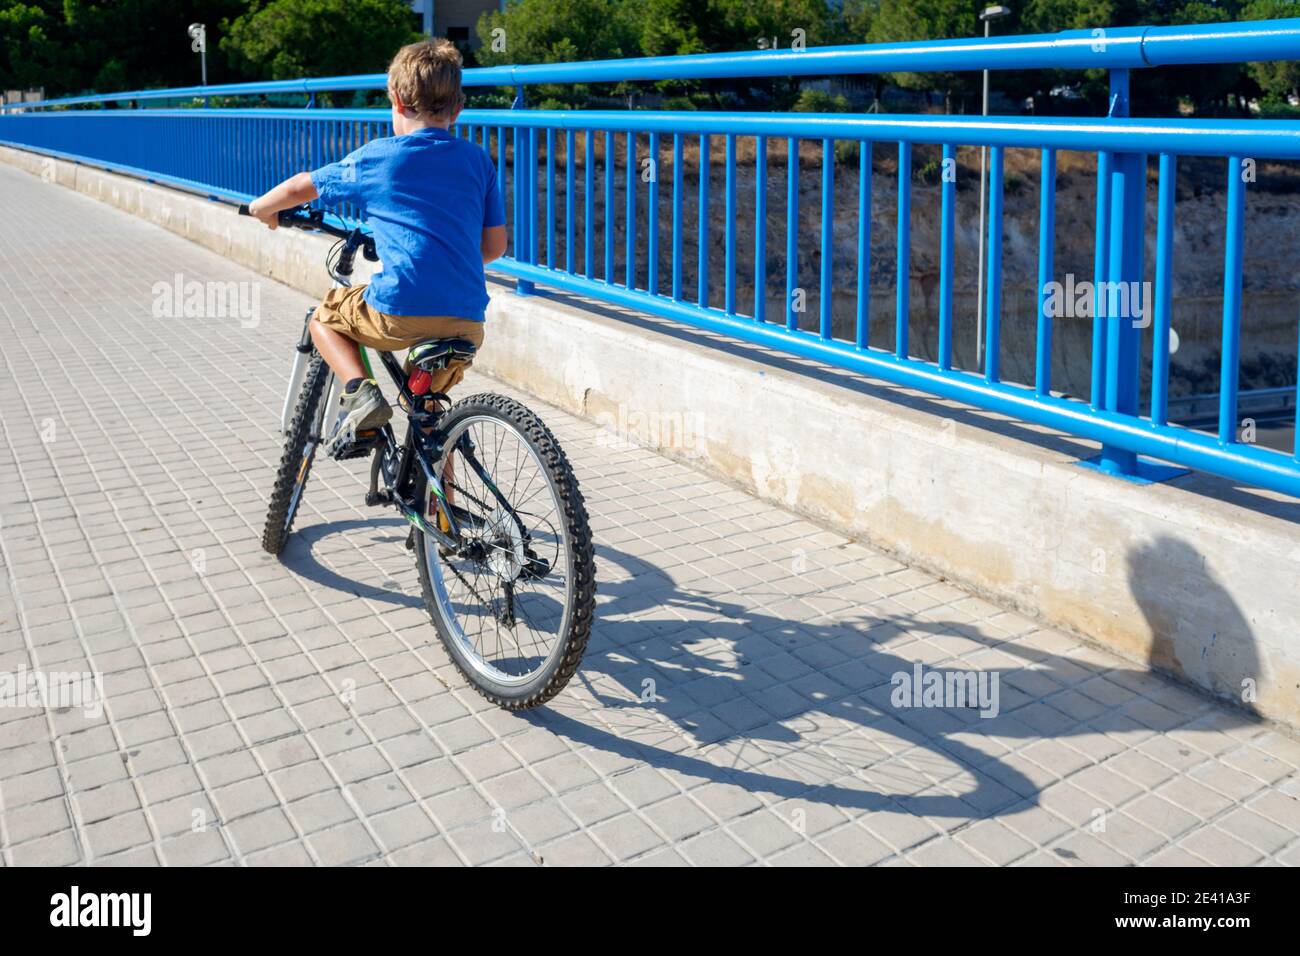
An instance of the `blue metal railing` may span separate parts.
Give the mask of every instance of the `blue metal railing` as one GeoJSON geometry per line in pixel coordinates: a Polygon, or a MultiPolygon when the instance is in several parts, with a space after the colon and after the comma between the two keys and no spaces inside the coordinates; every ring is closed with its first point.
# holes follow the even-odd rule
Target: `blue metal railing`
{"type": "MultiPolygon", "coordinates": [[[[797,77],[896,72],[954,72],[983,70],[1118,69],[1296,59],[1297,20],[1262,20],[1253,22],[1073,30],[1054,34],[936,40],[784,50],[772,50],[563,63],[500,66],[464,70],[463,85],[470,87],[517,87],[541,84],[576,84],[747,77],[797,77]]],[[[42,106],[150,100],[386,89],[386,73],[120,92],[46,100],[42,106]]]]}
{"type": "MultiPolygon", "coordinates": [[[[466,110],[455,132],[482,145],[493,158],[510,204],[511,253],[494,267],[516,278],[523,294],[544,285],[662,316],[1099,442],[1103,471],[1141,478],[1154,472],[1143,456],[1300,496],[1300,446],[1287,453],[1238,440],[1237,406],[1245,209],[1244,160],[1300,160],[1300,121],[1137,119],[1126,116],[1131,69],[1157,65],[1300,58],[1300,20],[1188,27],[1116,29],[989,41],[967,40],[468,70],[467,85],[518,85],[515,110],[466,110]],[[985,68],[1099,67],[1111,70],[1112,106],[1107,118],[979,117],[633,111],[550,111],[522,108],[526,84],[730,76],[815,75],[869,71],[978,69],[985,68]],[[1045,292],[1055,273],[1056,163],[1060,150],[1098,155],[1094,277],[1098,290],[1143,280],[1147,156],[1159,157],[1149,413],[1142,414],[1140,360],[1146,324],[1102,307],[1092,319],[1091,393],[1087,401],[1063,396],[1051,387],[1053,320],[1045,292]],[[1169,341],[1173,309],[1174,191],[1178,157],[1218,157],[1227,176],[1220,408],[1215,435],[1168,422],[1169,341]],[[940,146],[942,158],[955,164],[958,146],[991,147],[986,283],[987,347],[976,371],[954,367],[956,182],[944,174],[940,190],[936,360],[919,359],[910,347],[912,170],[917,146],[940,146]],[[1035,149],[1041,160],[1032,383],[1003,380],[1003,203],[1006,150],[1035,149]],[[892,346],[871,341],[872,145],[895,144],[898,160],[895,319],[892,346]],[[856,187],[856,275],[840,280],[857,291],[851,332],[836,334],[835,312],[836,189],[856,187]],[[786,162],[784,274],[769,269],[769,161],[786,162]],[[801,145],[818,157],[820,215],[801,217],[801,145]],[[744,259],[752,264],[753,301],[743,299],[738,283],[744,259]],[[753,249],[743,250],[737,222],[753,213],[753,249]],[[857,170],[834,160],[841,143],[856,148],[857,170]],[[714,144],[721,145],[721,197],[713,177],[714,144]],[[719,230],[711,213],[719,199],[724,216],[719,230]],[[768,298],[784,285],[779,314],[768,298]],[[741,146],[753,142],[752,160],[741,161],[741,146]]],[[[383,75],[114,94],[56,100],[0,117],[0,143],[105,167],[229,200],[246,201],[292,173],[337,160],[361,143],[390,133],[387,110],[287,109],[69,109],[92,102],[383,88],[383,75]]]]}

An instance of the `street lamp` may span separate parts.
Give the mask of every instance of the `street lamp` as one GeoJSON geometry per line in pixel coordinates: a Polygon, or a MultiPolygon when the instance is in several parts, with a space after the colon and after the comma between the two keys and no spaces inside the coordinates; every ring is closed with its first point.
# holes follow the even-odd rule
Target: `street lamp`
{"type": "Polygon", "coordinates": [[[191,23],[187,29],[187,34],[192,39],[191,51],[200,53],[201,59],[201,84],[206,86],[206,28],[204,23],[191,23]]]}
{"type": "MultiPolygon", "coordinates": [[[[985,259],[985,231],[987,176],[987,146],[981,146],[980,160],[979,245],[977,287],[977,368],[983,366],[983,326],[985,259]]],[[[985,7],[978,16],[984,24],[984,37],[989,39],[992,21],[1008,16],[1012,11],[1005,4],[985,7]]],[[[989,71],[985,69],[982,76],[982,116],[988,116],[989,88],[989,71]]]]}

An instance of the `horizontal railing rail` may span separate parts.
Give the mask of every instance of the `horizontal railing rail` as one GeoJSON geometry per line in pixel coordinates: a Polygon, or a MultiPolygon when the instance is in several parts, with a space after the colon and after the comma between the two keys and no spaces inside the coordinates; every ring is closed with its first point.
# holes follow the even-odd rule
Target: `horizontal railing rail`
{"type": "MultiPolygon", "coordinates": [[[[567,63],[513,65],[465,69],[461,82],[467,87],[515,87],[543,84],[585,84],[677,80],[827,76],[827,75],[1059,69],[1135,69],[1164,66],[1300,59],[1300,19],[1153,27],[1097,28],[1027,36],[972,38],[635,58],[567,63]]],[[[234,96],[253,96],[386,89],[386,73],[131,91],[60,98],[22,104],[23,109],[93,103],[234,96]]]]}
{"type": "MultiPolygon", "coordinates": [[[[701,135],[727,134],[750,137],[795,137],[808,140],[905,141],[920,145],[958,144],[1085,151],[1171,152],[1189,156],[1250,156],[1257,159],[1300,160],[1300,123],[1288,120],[1080,119],[1059,118],[862,114],[671,112],[661,111],[471,110],[462,111],[459,128],[539,129],[701,135]]],[[[320,123],[355,123],[368,129],[368,138],[388,134],[390,110],[162,109],[142,111],[71,111],[9,118],[11,130],[23,128],[23,121],[57,131],[59,122],[67,124],[70,138],[98,123],[103,130],[120,129],[123,137],[134,139],[140,134],[120,126],[124,123],[146,124],[164,119],[186,121],[201,118],[231,125],[238,120],[266,123],[270,127],[304,129],[320,123]]],[[[160,144],[141,141],[142,150],[153,152],[160,144]]]]}
{"type": "MultiPolygon", "coordinates": [[[[1300,444],[1284,452],[1242,438],[1238,388],[1248,163],[1300,160],[1300,121],[1135,119],[1127,115],[1129,66],[1296,56],[1300,20],[1268,23],[1111,31],[1111,115],[1103,118],[982,117],[636,111],[466,110],[454,131],[489,152],[509,200],[510,254],[494,265],[528,294],[541,285],[657,315],[1098,442],[1102,470],[1141,480],[1166,474],[1139,455],[1300,497],[1300,444]],[[1222,161],[1226,200],[1222,221],[1205,226],[1224,232],[1220,389],[1213,433],[1171,422],[1170,361],[1177,170],[1180,157],[1222,161]],[[1095,155],[1097,175],[1093,273],[1099,299],[1090,320],[1091,348],[1087,398],[1069,397],[1053,386],[1053,337],[1058,325],[1046,291],[1057,278],[1057,161],[1063,151],[1095,155]],[[956,362],[956,265],[958,149],[988,148],[988,261],[982,274],[985,347],[972,364],[956,362]],[[1039,159],[1037,287],[1029,313],[1003,301],[1006,158],[1010,149],[1032,149],[1039,159]],[[938,322],[934,355],[920,357],[913,335],[913,216],[923,202],[937,205],[937,290],[926,317],[938,322]],[[892,324],[872,323],[872,285],[873,193],[895,194],[892,324]],[[1032,345],[1026,380],[1008,380],[1004,333],[1018,328],[1032,345]],[[1156,166],[1155,262],[1145,263],[1148,157],[1156,166]],[[1124,312],[1118,292],[1149,274],[1155,291],[1137,315],[1124,312]],[[936,148],[940,174],[933,188],[915,188],[916,150],[936,148]],[[875,184],[874,148],[895,150],[896,168],[886,188],[875,184]],[[1148,389],[1141,387],[1143,337],[1149,335],[1148,389]],[[847,184],[855,201],[836,205],[847,184]]],[[[371,139],[391,134],[388,110],[155,108],[130,110],[38,110],[0,116],[0,143],[99,166],[231,201],[246,201],[292,173],[334,162],[371,139]]],[[[651,77],[667,67],[656,60],[509,68],[509,82],[601,82],[615,76],[651,77]]],[[[871,54],[910,57],[908,70],[966,68],[967,63],[1011,63],[1009,51],[982,45],[983,60],[965,59],[975,41],[944,41],[871,54]]],[[[733,56],[739,71],[767,68],[767,53],[681,57],[695,76],[733,56]]],[[[1003,44],[1028,63],[1046,54],[1034,37],[1003,44]]],[[[1073,64],[1075,37],[1059,35],[1053,66],[1073,64]]],[[[871,57],[857,47],[848,62],[857,70],[871,57]]],[[[359,221],[360,209],[332,210],[349,223],[359,221]]]]}

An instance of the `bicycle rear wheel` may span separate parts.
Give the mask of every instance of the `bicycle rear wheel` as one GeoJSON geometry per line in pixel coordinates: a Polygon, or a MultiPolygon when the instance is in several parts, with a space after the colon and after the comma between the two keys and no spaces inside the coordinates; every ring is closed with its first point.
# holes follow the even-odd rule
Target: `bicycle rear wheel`
{"type": "Polygon", "coordinates": [[[263,549],[274,556],[281,554],[287,542],[316,451],[320,444],[325,414],[325,396],[332,373],[319,354],[313,351],[294,412],[290,421],[268,510],[262,541],[263,549]]]}
{"type": "MultiPolygon", "coordinates": [[[[438,427],[447,437],[434,473],[446,476],[448,456],[453,456],[453,480],[444,479],[466,547],[462,555],[442,553],[432,536],[421,534],[415,554],[425,603],[438,633],[459,670],[481,695],[506,709],[517,710],[538,706],[555,696],[575,673],[589,638],[595,603],[594,553],[585,505],[569,463],[554,436],[530,409],[504,396],[484,393],[461,400],[446,413],[438,427]]],[[[438,521],[439,505],[428,488],[421,490],[429,522],[438,521]]]]}

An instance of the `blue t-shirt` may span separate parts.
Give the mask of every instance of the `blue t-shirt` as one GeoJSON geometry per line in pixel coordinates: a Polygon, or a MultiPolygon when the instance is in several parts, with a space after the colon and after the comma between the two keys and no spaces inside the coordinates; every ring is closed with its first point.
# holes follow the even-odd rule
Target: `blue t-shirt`
{"type": "Polygon", "coordinates": [[[383,270],[373,275],[363,297],[371,307],[386,314],[413,316],[447,316],[482,321],[488,301],[481,252],[482,230],[506,222],[496,169],[488,154],[479,146],[439,128],[425,128],[403,135],[370,141],[340,161],[313,171],[310,176],[324,206],[353,203],[372,229],[383,270]]]}

